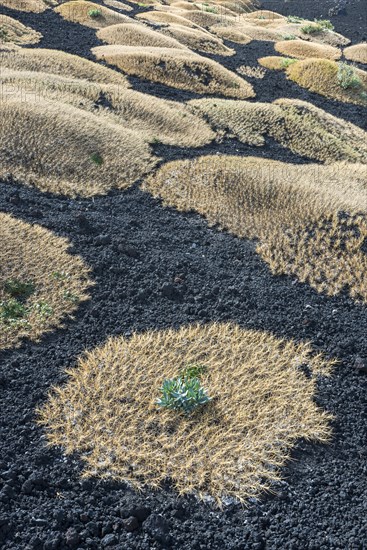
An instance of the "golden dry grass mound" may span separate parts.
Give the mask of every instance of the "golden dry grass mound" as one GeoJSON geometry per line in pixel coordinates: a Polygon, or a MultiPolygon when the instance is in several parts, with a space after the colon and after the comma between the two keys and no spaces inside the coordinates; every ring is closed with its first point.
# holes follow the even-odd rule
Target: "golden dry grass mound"
{"type": "Polygon", "coordinates": [[[44,191],[65,195],[89,197],[98,194],[105,194],[113,188],[123,189],[129,186],[153,167],[157,160],[152,158],[150,149],[141,133],[131,130],[90,113],[60,102],[54,102],[32,94],[28,95],[25,102],[23,95],[15,93],[0,104],[0,115],[2,123],[0,127],[0,177],[9,174],[22,183],[35,186],[44,191]]]}
{"type": "Polygon", "coordinates": [[[6,213],[0,213],[0,238],[1,242],[0,261],[0,349],[9,348],[20,344],[23,338],[38,340],[45,333],[62,324],[63,320],[74,313],[81,302],[88,298],[87,289],[91,284],[88,277],[89,270],[80,258],[68,252],[70,243],[65,239],[55,236],[49,231],[37,225],[32,225],[16,219],[6,213]]]}
{"type": "Polygon", "coordinates": [[[112,45],[121,45],[141,47],[159,47],[166,48],[187,49],[179,41],[155,31],[142,24],[135,24],[129,23],[127,24],[123,24],[113,25],[102,29],[97,32],[97,37],[106,43],[112,45]]]}
{"type": "Polygon", "coordinates": [[[341,50],[332,46],[310,42],[307,42],[303,40],[286,40],[275,43],[275,49],[276,51],[286,56],[294,57],[299,59],[314,58],[320,58],[334,60],[340,59],[341,55],[341,50]]]}
{"type": "Polygon", "coordinates": [[[250,84],[216,62],[189,51],[177,49],[161,48],[137,48],[125,46],[100,46],[92,50],[98,59],[105,60],[109,65],[114,65],[126,73],[180,89],[189,90],[197,93],[218,94],[235,98],[247,98],[256,96],[250,84]]]}
{"type": "Polygon", "coordinates": [[[78,56],[56,50],[29,48],[21,48],[11,49],[0,46],[0,66],[4,68],[25,71],[30,71],[48,73],[95,82],[118,85],[125,88],[130,86],[125,76],[113,70],[78,56]]]}
{"type": "Polygon", "coordinates": [[[50,7],[57,5],[57,0],[46,0],[48,1],[40,0],[0,0],[0,6],[2,6],[13,9],[18,11],[31,12],[39,13],[44,11],[50,7]]]}
{"type": "Polygon", "coordinates": [[[267,56],[258,59],[259,64],[268,69],[273,70],[282,70],[286,68],[286,64],[289,59],[289,58],[284,57],[280,56],[267,56]]]}
{"type": "Polygon", "coordinates": [[[180,11],[176,13],[171,12],[159,11],[148,11],[136,15],[136,19],[141,19],[149,22],[166,24],[168,25],[173,24],[190,27],[191,28],[196,28],[200,29],[200,26],[193,23],[183,16],[177,13],[185,13],[180,11]]]}
{"type": "Polygon", "coordinates": [[[132,11],[133,8],[129,5],[124,3],[119,0],[104,0],[104,4],[109,7],[113,8],[117,8],[127,12],[132,11]]]}
{"type": "Polygon", "coordinates": [[[129,17],[106,7],[86,0],[72,0],[59,6],[54,10],[58,13],[66,20],[77,23],[93,28],[101,28],[117,24],[132,21],[129,17]]]}
{"type": "Polygon", "coordinates": [[[242,44],[248,44],[253,40],[243,32],[233,27],[228,27],[214,26],[209,30],[221,38],[235,43],[242,44]]]}
{"type": "Polygon", "coordinates": [[[39,414],[40,423],[46,426],[49,445],[61,445],[67,454],[79,452],[85,464],[84,476],[111,477],[124,480],[139,489],[146,485],[157,489],[168,476],[179,494],[193,493],[202,498],[209,495],[220,503],[226,497],[234,497],[242,502],[266,489],[280,477],[280,469],[289,457],[289,451],[300,437],[327,443],[331,435],[329,423],[331,417],[313,402],[316,391],[315,374],[328,375],[331,365],[318,356],[313,357],[308,346],[278,339],[270,334],[242,329],[234,324],[213,324],[205,326],[195,325],[175,330],[154,331],[133,335],[129,340],[123,337],[111,339],[82,358],[75,370],[68,371],[69,380],[67,384],[54,390],[39,414]],[[156,403],[163,380],[177,376],[189,364],[198,364],[207,369],[200,380],[213,400],[190,416],[158,407],[156,403]],[[309,379],[303,374],[301,367],[308,364],[312,373],[309,379]]]}
{"type": "Polygon", "coordinates": [[[5,15],[0,15],[0,44],[6,44],[11,43],[19,45],[24,45],[35,44],[39,42],[43,35],[24,25],[20,22],[12,18],[5,15]]]}
{"type": "Polygon", "coordinates": [[[367,133],[355,125],[333,116],[309,103],[298,100],[288,99],[280,99],[270,104],[266,103],[213,99],[192,100],[189,105],[208,119],[212,126],[223,132],[227,131],[244,143],[256,146],[261,146],[265,144],[265,136],[269,136],[299,155],[327,163],[342,161],[355,162],[367,164],[367,133]]]}
{"type": "Polygon", "coordinates": [[[190,147],[199,147],[214,140],[215,134],[201,116],[191,113],[187,106],[183,104],[158,98],[129,89],[125,89],[114,85],[106,85],[39,72],[15,71],[3,68],[0,75],[0,83],[3,99],[10,98],[16,93],[20,94],[25,100],[28,98],[47,99],[71,105],[80,109],[86,110],[103,119],[102,125],[106,118],[110,121],[123,127],[140,133],[145,140],[152,143],[160,142],[170,145],[190,147]],[[95,108],[102,97],[109,103],[109,108],[95,108]]]}
{"type": "Polygon", "coordinates": [[[231,49],[224,45],[221,39],[214,35],[206,31],[181,25],[171,25],[166,28],[161,29],[161,32],[176,39],[180,43],[193,50],[205,53],[211,53],[223,56],[230,56],[235,54],[235,50],[231,49]]]}
{"type": "Polygon", "coordinates": [[[355,67],[354,72],[360,82],[360,86],[352,86],[347,88],[343,88],[338,81],[338,72],[339,68],[338,63],[330,60],[318,59],[306,59],[290,65],[287,69],[287,76],[292,80],[301,86],[311,91],[332,99],[344,102],[363,105],[367,105],[367,73],[355,67]]]}
{"type": "Polygon", "coordinates": [[[302,282],[306,282],[318,291],[333,295],[345,290],[355,299],[367,303],[367,255],[362,251],[367,235],[367,165],[338,163],[327,165],[295,165],[259,158],[246,158],[217,155],[168,163],[162,166],[155,175],[148,178],[144,184],[144,189],[163,199],[164,204],[186,211],[194,210],[205,216],[210,225],[218,225],[238,236],[258,240],[257,249],[274,274],[285,274],[295,276],[302,282]]]}
{"type": "Polygon", "coordinates": [[[343,53],[346,59],[356,62],[367,64],[367,43],[361,43],[349,47],[345,49],[343,53]]]}
{"type": "Polygon", "coordinates": [[[250,20],[254,20],[258,24],[263,24],[274,23],[274,22],[278,23],[286,21],[286,18],[282,15],[276,12],[268,10],[263,9],[259,10],[255,10],[246,14],[244,17],[250,20]]]}

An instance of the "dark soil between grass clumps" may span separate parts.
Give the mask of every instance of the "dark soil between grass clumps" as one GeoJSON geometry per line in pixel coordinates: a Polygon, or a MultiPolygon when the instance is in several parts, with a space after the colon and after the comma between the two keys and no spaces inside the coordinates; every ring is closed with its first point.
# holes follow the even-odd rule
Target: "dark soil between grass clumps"
{"type": "MultiPolygon", "coordinates": [[[[273,277],[255,250],[255,244],[207,227],[206,222],[196,214],[184,215],[164,207],[137,187],[89,200],[73,200],[46,194],[10,181],[0,183],[0,209],[28,222],[37,223],[72,241],[74,251],[92,267],[95,284],[89,301],[81,306],[74,321],[68,321],[65,328],[48,335],[38,344],[26,342],[19,349],[0,353],[0,547],[8,550],[99,549],[149,550],[169,547],[182,550],[365,549],[367,534],[365,499],[367,492],[367,376],[354,368],[367,363],[367,308],[356,304],[345,295],[329,299],[290,277],[273,277]],[[80,479],[81,465],[77,457],[64,458],[60,449],[46,450],[44,432],[34,424],[34,409],[43,403],[51,386],[65,382],[65,369],[75,366],[78,355],[103,343],[109,336],[156,328],[178,327],[195,321],[206,322],[230,319],[243,327],[270,331],[278,336],[312,342],[314,350],[341,359],[332,379],[320,380],[317,400],[321,407],[335,415],[333,442],[326,446],[300,442],[293,454],[293,459],[283,471],[284,481],[274,488],[274,494],[250,502],[247,510],[233,505],[220,512],[189,498],[178,498],[168,485],[160,491],[137,494],[121,484],[80,479]]],[[[91,58],[89,48],[97,44],[93,30],[69,23],[48,11],[42,14],[10,14],[45,34],[41,47],[53,47],[91,58]]],[[[264,148],[249,148],[232,139],[194,151],[158,146],[155,151],[167,160],[205,153],[256,155],[291,162],[307,162],[269,140],[264,148]]],[[[279,97],[292,97],[296,87],[286,82],[282,75],[254,82],[259,100],[269,101],[279,97]]],[[[361,125],[362,109],[333,103],[305,92],[306,99],[330,112],[361,125]]],[[[249,51],[260,58],[268,44],[254,42],[249,51]]],[[[297,10],[301,1],[292,0],[292,13],[303,15],[297,10]]],[[[322,6],[315,4],[316,16],[325,16],[322,6]]],[[[348,25],[358,25],[350,12],[348,25]]],[[[137,78],[133,80],[135,89],[143,89],[137,78]]],[[[185,97],[178,91],[175,99],[185,97]]],[[[239,64],[253,64],[241,59],[239,64]]]]}

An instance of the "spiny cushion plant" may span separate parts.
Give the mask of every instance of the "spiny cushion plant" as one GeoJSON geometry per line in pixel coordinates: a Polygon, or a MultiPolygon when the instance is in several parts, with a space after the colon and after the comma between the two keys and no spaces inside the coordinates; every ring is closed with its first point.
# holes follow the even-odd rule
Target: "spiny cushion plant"
{"type": "Polygon", "coordinates": [[[285,56],[289,56],[301,59],[310,58],[321,58],[334,60],[338,60],[341,56],[341,50],[332,46],[311,42],[307,42],[303,40],[286,40],[275,43],[275,50],[285,56]]]}
{"type": "Polygon", "coordinates": [[[242,142],[250,145],[261,146],[265,145],[265,136],[269,136],[294,152],[305,157],[328,163],[342,160],[367,164],[367,133],[355,125],[333,116],[309,103],[298,100],[288,99],[280,99],[271,104],[258,102],[252,103],[239,101],[206,98],[189,102],[190,106],[207,118],[212,125],[223,133],[228,131],[230,135],[234,135],[242,142]]]}
{"type": "Polygon", "coordinates": [[[367,105],[367,73],[355,67],[354,71],[355,76],[360,82],[360,86],[356,87],[343,88],[340,84],[338,79],[339,65],[335,61],[320,59],[306,59],[293,64],[287,68],[287,76],[299,85],[324,96],[335,100],[362,105],[367,105]]]}
{"type": "Polygon", "coordinates": [[[193,50],[206,53],[211,53],[223,56],[230,56],[235,54],[235,50],[231,49],[224,45],[221,39],[214,35],[204,30],[189,27],[181,25],[170,25],[161,29],[161,32],[176,39],[180,43],[193,50]]]}
{"type": "Polygon", "coordinates": [[[244,158],[221,155],[200,157],[194,160],[186,160],[167,163],[145,181],[144,188],[155,196],[163,199],[164,204],[186,211],[194,210],[205,216],[209,223],[227,229],[238,236],[258,240],[257,250],[268,264],[274,274],[286,274],[295,276],[301,281],[307,283],[320,292],[335,295],[347,288],[351,298],[367,302],[367,258],[363,250],[367,234],[367,200],[366,165],[356,164],[334,163],[330,165],[295,165],[253,157],[244,158]]]}
{"type": "Polygon", "coordinates": [[[130,339],[123,337],[113,338],[80,359],[77,368],[70,370],[67,384],[54,390],[39,413],[40,422],[45,426],[50,445],[61,445],[67,454],[79,452],[85,464],[84,476],[95,476],[125,480],[138,489],[146,485],[157,489],[168,476],[179,494],[194,493],[200,497],[211,495],[220,505],[223,498],[231,496],[243,502],[267,488],[280,477],[280,468],[288,458],[290,449],[300,437],[325,442],[330,438],[329,415],[318,408],[313,400],[316,390],[316,375],[329,375],[331,365],[319,356],[312,356],[310,346],[277,339],[268,333],[246,330],[232,324],[212,324],[203,326],[198,325],[133,335],[130,339]],[[211,401],[188,415],[157,406],[156,400],[164,379],[176,378],[178,366],[188,363],[204,363],[208,368],[200,377],[201,384],[210,390],[211,401]],[[301,370],[306,364],[312,375],[308,379],[301,370]]]}
{"type": "Polygon", "coordinates": [[[91,284],[89,277],[89,269],[79,257],[69,253],[69,242],[36,225],[32,225],[16,219],[7,214],[0,213],[0,238],[1,242],[0,261],[0,349],[9,348],[20,344],[22,337],[37,340],[46,332],[62,324],[64,318],[73,314],[80,303],[88,298],[87,289],[91,284]]]}
{"type": "Polygon", "coordinates": [[[78,56],[66,53],[62,51],[39,48],[18,48],[6,49],[0,47],[0,65],[2,69],[5,68],[24,71],[31,71],[48,73],[95,82],[118,85],[125,88],[130,86],[125,76],[113,70],[78,56]]]}
{"type": "Polygon", "coordinates": [[[349,47],[345,49],[344,50],[343,55],[344,53],[345,58],[351,61],[367,64],[367,43],[361,43],[349,47]]]}
{"type": "Polygon", "coordinates": [[[42,37],[42,34],[24,25],[20,22],[12,18],[5,15],[0,15],[0,43],[12,43],[21,45],[34,44],[38,43],[42,37]]]}
{"type": "Polygon", "coordinates": [[[86,0],[74,0],[64,3],[54,9],[65,19],[73,22],[82,24],[89,27],[96,28],[101,28],[120,23],[131,21],[129,17],[106,7],[86,0]]]}
{"type": "Polygon", "coordinates": [[[177,88],[204,94],[219,94],[235,98],[247,98],[255,96],[252,86],[247,82],[218,63],[192,52],[173,48],[155,48],[143,47],[137,48],[126,46],[102,46],[92,49],[97,58],[117,67],[126,73],[177,88]]]}
{"type": "Polygon", "coordinates": [[[15,90],[21,90],[23,97],[37,97],[69,104],[75,107],[92,112],[99,117],[139,133],[144,140],[151,142],[159,138],[160,142],[170,145],[196,147],[206,144],[214,139],[215,134],[201,116],[191,113],[185,104],[166,100],[113,85],[107,85],[39,72],[25,71],[15,71],[3,68],[0,75],[0,83],[4,100],[8,96],[12,97],[15,90]],[[96,105],[102,97],[110,108],[101,107],[96,111],[96,105]]]}
{"type": "Polygon", "coordinates": [[[0,0],[0,6],[2,6],[13,9],[19,11],[40,13],[53,6],[57,6],[57,0],[0,0]]]}
{"type": "Polygon", "coordinates": [[[44,191],[62,195],[88,197],[98,194],[105,194],[113,188],[123,189],[131,185],[139,178],[150,170],[158,160],[153,158],[149,147],[141,133],[128,129],[105,118],[63,103],[48,100],[30,94],[25,102],[22,94],[14,93],[0,103],[0,115],[2,123],[0,127],[0,177],[10,173],[13,178],[25,184],[35,186],[44,191]],[[104,162],[97,166],[91,157],[97,152],[102,158],[104,162]]]}
{"type": "Polygon", "coordinates": [[[186,47],[177,40],[151,29],[143,24],[124,23],[124,24],[113,25],[100,30],[97,33],[97,37],[104,42],[111,45],[142,46],[186,49],[186,47]]]}
{"type": "Polygon", "coordinates": [[[247,35],[242,31],[238,29],[231,27],[212,26],[210,31],[225,40],[240,44],[247,44],[251,42],[252,38],[247,35]]]}

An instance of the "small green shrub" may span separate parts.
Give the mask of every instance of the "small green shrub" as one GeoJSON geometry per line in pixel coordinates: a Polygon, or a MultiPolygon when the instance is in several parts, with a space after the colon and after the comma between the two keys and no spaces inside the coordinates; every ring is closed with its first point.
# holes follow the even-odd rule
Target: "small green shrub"
{"type": "Polygon", "coordinates": [[[23,320],[25,318],[27,311],[25,306],[18,300],[14,298],[11,298],[8,300],[0,302],[0,321],[6,324],[13,324],[23,320]]]}
{"type": "Polygon", "coordinates": [[[102,14],[101,10],[97,9],[92,9],[88,11],[88,13],[89,17],[93,18],[97,18],[101,16],[102,14]]]}
{"type": "Polygon", "coordinates": [[[199,407],[208,403],[211,399],[206,393],[205,389],[201,385],[199,378],[195,377],[191,378],[187,377],[184,378],[179,377],[171,379],[166,379],[163,384],[160,390],[162,395],[157,401],[158,406],[169,409],[183,412],[187,415],[189,415],[199,407]]]}
{"type": "Polygon", "coordinates": [[[4,42],[8,41],[8,32],[6,28],[0,27],[0,41],[4,41],[4,42]]]}
{"type": "Polygon", "coordinates": [[[340,62],[338,65],[337,79],[340,86],[344,89],[357,88],[361,86],[361,81],[355,71],[354,67],[351,66],[344,62],[340,62]]]}
{"type": "Polygon", "coordinates": [[[20,300],[25,300],[33,294],[35,290],[35,285],[31,282],[23,282],[17,279],[9,279],[4,282],[4,291],[8,294],[13,298],[20,300]]]}
{"type": "Polygon", "coordinates": [[[324,30],[328,30],[332,31],[334,30],[334,26],[331,22],[330,20],[316,19],[315,18],[315,23],[321,27],[323,31],[324,30]]]}
{"type": "Polygon", "coordinates": [[[289,58],[284,58],[281,63],[282,67],[283,68],[287,68],[291,65],[297,62],[298,61],[297,59],[289,58]]]}
{"type": "Polygon", "coordinates": [[[302,18],[297,16],[293,16],[291,15],[287,17],[287,22],[290,23],[294,23],[298,24],[303,22],[305,20],[302,18]]]}
{"type": "Polygon", "coordinates": [[[181,379],[182,378],[189,378],[187,379],[196,378],[200,378],[203,373],[207,372],[207,366],[200,364],[187,364],[180,374],[181,379]]]}
{"type": "Polygon", "coordinates": [[[92,162],[94,162],[96,165],[101,166],[103,164],[103,160],[102,156],[98,153],[93,153],[90,158],[92,162]]]}
{"type": "Polygon", "coordinates": [[[320,25],[316,24],[309,24],[301,27],[301,31],[306,34],[312,34],[321,32],[323,29],[320,25]]]}
{"type": "Polygon", "coordinates": [[[50,316],[53,312],[52,308],[48,303],[44,302],[37,302],[33,304],[32,309],[35,313],[41,317],[46,317],[50,316]]]}
{"type": "Polygon", "coordinates": [[[297,36],[292,34],[286,34],[282,36],[283,40],[296,40],[297,38],[297,36]]]}

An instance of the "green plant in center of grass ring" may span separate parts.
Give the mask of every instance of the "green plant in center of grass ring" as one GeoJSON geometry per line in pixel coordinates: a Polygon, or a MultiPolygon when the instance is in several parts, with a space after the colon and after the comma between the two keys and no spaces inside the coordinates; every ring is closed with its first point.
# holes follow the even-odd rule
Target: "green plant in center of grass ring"
{"type": "Polygon", "coordinates": [[[188,364],[183,370],[179,377],[164,380],[162,387],[160,388],[161,396],[157,401],[158,406],[169,409],[183,412],[188,415],[195,411],[197,408],[206,404],[212,400],[207,394],[205,389],[201,386],[200,377],[207,369],[204,365],[196,364],[188,364]]]}

